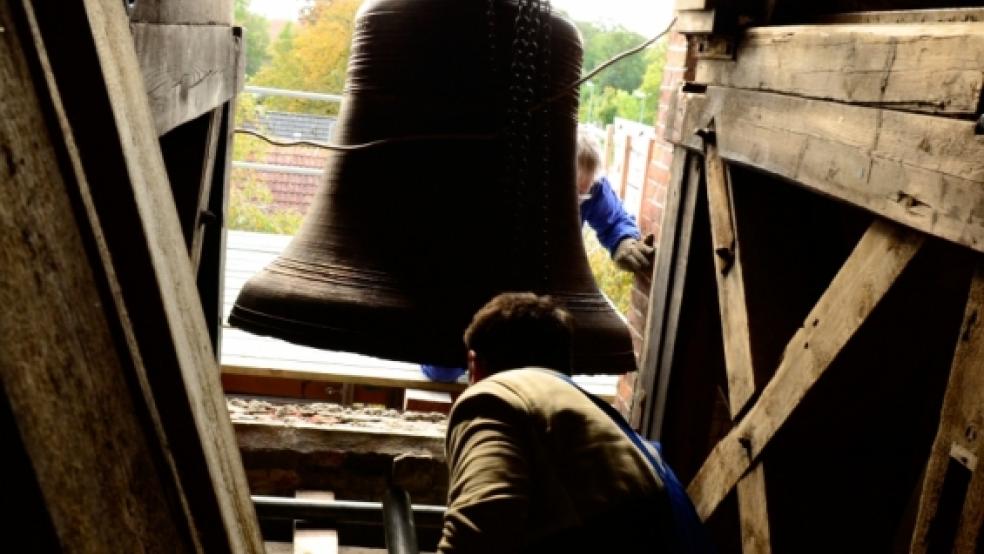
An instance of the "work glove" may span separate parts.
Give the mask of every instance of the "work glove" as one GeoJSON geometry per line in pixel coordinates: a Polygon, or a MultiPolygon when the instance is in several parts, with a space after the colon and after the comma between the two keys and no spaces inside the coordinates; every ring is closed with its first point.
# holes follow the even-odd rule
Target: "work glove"
{"type": "Polygon", "coordinates": [[[655,249],[644,241],[629,237],[624,239],[618,244],[612,257],[616,266],[625,271],[636,273],[651,270],[655,249]]]}

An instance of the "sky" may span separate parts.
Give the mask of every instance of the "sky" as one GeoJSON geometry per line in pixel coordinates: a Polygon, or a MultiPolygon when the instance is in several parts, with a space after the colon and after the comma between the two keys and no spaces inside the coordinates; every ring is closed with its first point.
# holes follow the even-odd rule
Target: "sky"
{"type": "MultiPolygon", "coordinates": [[[[628,29],[639,33],[647,37],[653,36],[662,31],[672,18],[674,0],[552,0],[555,9],[564,10],[574,19],[587,21],[620,24],[628,29]]],[[[282,19],[291,20],[296,18],[299,8],[304,4],[304,0],[251,0],[251,10],[272,19],[282,19]]]]}

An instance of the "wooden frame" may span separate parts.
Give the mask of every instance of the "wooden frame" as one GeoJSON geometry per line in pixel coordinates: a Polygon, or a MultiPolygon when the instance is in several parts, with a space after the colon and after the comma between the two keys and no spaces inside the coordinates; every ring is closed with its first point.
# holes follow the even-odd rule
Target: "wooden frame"
{"type": "Polygon", "coordinates": [[[56,5],[25,0],[0,4],[4,30],[17,38],[20,49],[8,51],[11,94],[23,109],[8,121],[23,126],[19,135],[4,133],[3,153],[32,146],[31,186],[5,188],[11,208],[17,206],[22,192],[43,201],[29,201],[23,215],[40,210],[35,220],[5,218],[21,230],[0,247],[5,256],[19,256],[39,248],[48,265],[35,255],[4,279],[4,296],[21,307],[4,313],[3,335],[4,351],[19,343],[17,362],[2,365],[0,379],[58,541],[74,549],[112,552],[155,550],[164,544],[172,551],[262,552],[262,544],[199,301],[188,253],[185,248],[153,120],[122,4],[108,0],[88,0],[56,5]],[[10,294],[31,279],[44,284],[35,295],[10,294]],[[35,328],[18,322],[26,317],[35,317],[35,328]]]}
{"type": "MultiPolygon", "coordinates": [[[[666,137],[677,146],[669,197],[691,194],[696,185],[706,189],[712,252],[714,262],[727,400],[733,425],[711,449],[687,489],[702,517],[711,518],[735,490],[743,552],[768,552],[772,548],[763,455],[808,397],[821,387],[828,371],[928,243],[935,254],[947,240],[984,261],[984,141],[980,124],[984,86],[984,28],[978,8],[913,12],[876,12],[827,16],[830,26],[757,27],[732,35],[743,23],[727,18],[741,14],[796,19],[783,2],[678,2],[678,9],[706,11],[686,13],[691,44],[735,44],[735,57],[696,54],[691,69],[693,78],[671,100],[666,137]],[[743,282],[745,271],[729,169],[739,166],[862,210],[874,219],[789,342],[773,373],[755,365],[764,359],[755,352],[757,326],[748,309],[743,282]]],[[[984,362],[980,329],[982,280],[979,268],[972,285],[929,464],[909,508],[910,528],[901,522],[895,544],[908,544],[913,552],[979,549],[984,505],[984,474],[977,469],[982,450],[978,429],[984,424],[984,393],[977,370],[984,362]]],[[[671,372],[688,371],[686,353],[674,352],[680,306],[698,291],[684,291],[690,236],[677,233],[683,213],[678,204],[667,210],[669,236],[663,237],[655,269],[646,339],[632,421],[653,439],[664,434],[666,404],[673,395],[671,372]]],[[[916,275],[927,276],[927,264],[922,262],[916,275]]]]}

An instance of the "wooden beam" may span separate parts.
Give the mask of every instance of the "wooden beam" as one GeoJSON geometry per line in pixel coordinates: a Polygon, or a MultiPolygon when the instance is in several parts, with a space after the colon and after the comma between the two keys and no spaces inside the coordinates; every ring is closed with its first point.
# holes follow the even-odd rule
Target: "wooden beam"
{"type": "Polygon", "coordinates": [[[816,192],[830,196],[924,232],[984,252],[984,137],[975,133],[974,122],[934,116],[847,105],[769,93],[710,87],[705,94],[687,94],[683,122],[676,122],[680,143],[700,152],[704,146],[695,132],[714,119],[721,158],[777,175],[816,192]]]}
{"type": "Polygon", "coordinates": [[[50,522],[33,521],[19,529],[2,526],[13,535],[47,528],[45,536],[5,537],[5,547],[20,551],[139,552],[159,550],[164,543],[173,552],[201,552],[174,463],[164,443],[158,416],[151,403],[145,377],[123,345],[120,325],[91,231],[76,218],[81,208],[74,193],[73,171],[58,122],[52,121],[44,81],[35,76],[41,71],[25,12],[17,2],[0,2],[0,98],[0,286],[0,410],[4,433],[5,471],[11,470],[11,456],[24,457],[24,476],[18,471],[4,477],[34,481],[26,492],[23,483],[6,481],[5,501],[14,512],[42,512],[50,522]],[[7,542],[32,544],[23,550],[7,542]]]}
{"type": "MultiPolygon", "coordinates": [[[[213,348],[217,356],[221,358],[222,327],[225,279],[226,243],[226,228],[224,217],[227,212],[229,184],[233,147],[235,108],[236,102],[235,97],[221,108],[222,115],[215,157],[214,171],[209,175],[211,182],[206,206],[203,212],[199,214],[195,240],[200,236],[199,257],[195,266],[197,270],[197,286],[213,348]]],[[[193,239],[193,253],[196,244],[193,239]]]]}
{"type": "Polygon", "coordinates": [[[815,23],[824,24],[862,24],[871,23],[890,24],[913,23],[951,23],[984,22],[984,9],[978,8],[948,8],[942,9],[899,10],[848,12],[826,14],[816,18],[815,23]]]}
{"type": "MultiPolygon", "coordinates": [[[[723,161],[720,157],[712,135],[705,135],[705,172],[712,241],[718,271],[715,272],[728,386],[730,414],[736,420],[755,392],[755,376],[752,358],[750,332],[744,287],[743,268],[737,233],[730,179],[723,161]]],[[[771,547],[764,468],[760,461],[754,465],[749,473],[739,480],[737,487],[743,550],[745,554],[771,552],[771,547]]]]}
{"type": "Polygon", "coordinates": [[[728,382],[729,403],[732,417],[736,419],[755,392],[755,378],[752,359],[748,319],[741,263],[736,235],[730,186],[724,164],[713,141],[708,141],[705,147],[705,176],[714,253],[718,269],[715,273],[728,382]]]}
{"type": "Polygon", "coordinates": [[[675,11],[694,10],[704,10],[713,7],[713,0],[676,0],[675,5],[675,11]]]}
{"type": "Polygon", "coordinates": [[[920,112],[975,117],[979,112],[984,79],[984,22],[940,25],[910,24],[887,25],[883,24],[767,27],[749,29],[740,37],[735,60],[702,59],[698,60],[695,81],[702,84],[775,92],[856,104],[920,112]]]}
{"type": "Polygon", "coordinates": [[[229,26],[195,25],[169,25],[133,23],[131,29],[139,63],[158,134],[161,135],[181,124],[220,107],[236,94],[239,85],[238,72],[241,41],[229,26]]]}
{"type": "Polygon", "coordinates": [[[951,551],[956,552],[974,552],[984,516],[984,398],[984,373],[981,369],[984,358],[984,264],[980,264],[971,286],[962,330],[958,341],[940,418],[939,429],[927,464],[910,551],[915,553],[951,551]],[[971,475],[965,489],[956,491],[943,500],[948,471],[965,473],[971,475]],[[940,506],[946,502],[951,502],[953,506],[940,506]]]}
{"type": "Polygon", "coordinates": [[[674,156],[664,220],[661,229],[649,299],[645,336],[640,365],[640,373],[634,394],[631,418],[633,425],[651,438],[659,439],[669,386],[671,367],[687,271],[699,185],[700,171],[698,159],[688,155],[686,150],[677,147],[674,156]]]}
{"type": "Polygon", "coordinates": [[[233,21],[233,0],[138,0],[130,15],[130,19],[135,22],[162,24],[203,25],[231,25],[233,21]]]}
{"type": "Polygon", "coordinates": [[[131,331],[123,344],[143,363],[154,403],[161,408],[159,416],[205,550],[211,552],[260,552],[263,546],[220,383],[219,373],[200,306],[191,265],[184,244],[153,121],[122,4],[115,0],[87,0],[63,4],[24,0],[24,7],[36,22],[32,35],[38,52],[43,53],[44,76],[71,154],[78,188],[72,191],[86,208],[79,215],[100,239],[99,255],[113,279],[112,303],[131,331]]]}
{"type": "Polygon", "coordinates": [[[715,32],[715,21],[716,19],[715,10],[712,9],[708,10],[682,10],[677,12],[677,20],[674,26],[676,32],[687,34],[709,34],[715,32]]]}
{"type": "Polygon", "coordinates": [[[921,247],[923,236],[879,219],[873,223],[790,342],[773,378],[744,418],[713,450],[687,489],[702,519],[709,517],[725,497],[759,457],[766,446],[878,304],[921,247]]]}

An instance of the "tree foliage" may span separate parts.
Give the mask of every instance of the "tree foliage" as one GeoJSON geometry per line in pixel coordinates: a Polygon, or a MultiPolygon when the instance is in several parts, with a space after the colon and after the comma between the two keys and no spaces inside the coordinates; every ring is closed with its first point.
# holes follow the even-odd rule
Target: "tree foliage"
{"type": "MultiPolygon", "coordinates": [[[[665,40],[632,57],[644,62],[644,67],[639,86],[633,89],[622,89],[612,86],[602,86],[597,83],[603,82],[604,72],[591,81],[592,85],[583,85],[581,91],[581,102],[579,120],[604,125],[612,123],[615,117],[652,124],[659,109],[663,71],[665,65],[667,44],[665,40]]],[[[615,64],[610,70],[614,70],[620,64],[615,64]]]]}
{"type": "Polygon", "coordinates": [[[236,179],[237,184],[230,188],[230,194],[227,218],[228,229],[258,232],[293,235],[297,233],[304,216],[296,211],[277,209],[273,206],[273,196],[270,190],[256,179],[249,171],[245,177],[236,179]]]}
{"type": "MultiPolygon", "coordinates": [[[[588,22],[575,22],[581,32],[584,45],[584,60],[583,67],[585,73],[595,68],[620,53],[637,46],[645,41],[645,37],[619,26],[611,26],[588,22]]],[[[641,86],[646,69],[647,61],[638,55],[627,58],[603,71],[593,81],[600,91],[610,87],[632,92],[641,86]]]]}
{"type": "Polygon", "coordinates": [[[245,45],[246,49],[245,74],[247,79],[254,75],[261,67],[269,61],[268,49],[269,45],[269,22],[265,17],[250,11],[250,0],[235,0],[234,13],[234,22],[245,29],[245,45]]]}
{"type": "MultiPolygon", "coordinates": [[[[332,93],[340,93],[344,85],[355,13],[362,0],[316,0],[303,10],[297,26],[288,26],[283,29],[270,49],[271,61],[252,78],[252,84],[288,89],[332,93]]],[[[319,114],[337,114],[338,104],[286,98],[266,98],[262,103],[271,110],[319,114]]]]}
{"type": "Polygon", "coordinates": [[[628,316],[631,305],[631,291],[634,279],[632,274],[618,269],[610,257],[609,253],[598,241],[596,235],[592,229],[585,227],[582,235],[590,269],[599,288],[612,302],[620,313],[628,316]]]}

